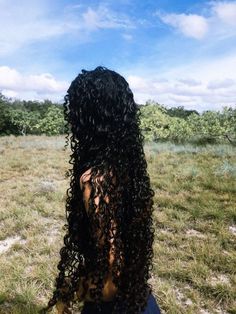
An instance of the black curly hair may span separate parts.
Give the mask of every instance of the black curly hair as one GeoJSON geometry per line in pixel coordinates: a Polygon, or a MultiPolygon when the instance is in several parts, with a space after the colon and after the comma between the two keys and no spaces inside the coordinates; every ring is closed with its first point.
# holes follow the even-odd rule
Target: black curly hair
{"type": "Polygon", "coordinates": [[[119,303],[125,304],[125,313],[138,314],[146,308],[148,295],[152,292],[152,285],[148,281],[152,267],[154,232],[153,221],[152,217],[154,192],[151,187],[150,180],[147,170],[147,164],[143,148],[144,138],[140,130],[140,108],[134,101],[133,94],[126,80],[116,72],[100,66],[91,71],[83,70],[72,82],[64,99],[64,114],[66,121],[66,148],[70,142],[71,152],[69,163],[73,165],[66,173],[70,180],[70,186],[67,191],[66,207],[67,231],[64,237],[64,245],[60,251],[61,260],[58,265],[59,274],[55,281],[55,291],[43,313],[47,313],[59,301],[65,302],[70,310],[77,300],[75,296],[82,276],[86,278],[91,274],[96,288],[90,288],[90,294],[96,305],[99,314],[105,275],[111,271],[113,281],[117,289],[114,306],[112,313],[120,313],[119,303]],[[91,169],[91,193],[89,201],[89,210],[85,211],[85,205],[83,201],[83,191],[80,187],[80,177],[87,169],[91,169]],[[110,270],[108,260],[112,239],[114,243],[114,261],[110,270]],[[99,210],[93,199],[100,195],[99,210]],[[105,201],[105,196],[109,196],[109,203],[105,201]],[[102,238],[104,245],[99,245],[102,238]]]}

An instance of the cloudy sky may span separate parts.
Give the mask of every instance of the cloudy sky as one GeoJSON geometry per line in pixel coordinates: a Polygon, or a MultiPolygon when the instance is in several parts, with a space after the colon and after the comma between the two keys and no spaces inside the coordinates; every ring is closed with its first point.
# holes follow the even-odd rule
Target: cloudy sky
{"type": "Polygon", "coordinates": [[[201,112],[208,109],[219,110],[225,105],[235,107],[236,101],[236,1],[150,0],[108,0],[102,1],[86,0],[0,0],[0,91],[5,95],[12,98],[62,101],[70,83],[82,69],[91,70],[100,64],[120,73],[128,82],[134,94],[136,102],[141,103],[151,99],[167,106],[183,105],[187,109],[195,109],[201,112]]]}

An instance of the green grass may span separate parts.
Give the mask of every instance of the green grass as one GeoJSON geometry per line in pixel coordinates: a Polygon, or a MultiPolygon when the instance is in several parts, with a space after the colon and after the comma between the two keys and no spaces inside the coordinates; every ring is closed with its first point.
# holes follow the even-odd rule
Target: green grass
{"type": "MultiPolygon", "coordinates": [[[[152,144],[147,143],[145,150],[152,186],[155,191],[154,217],[155,234],[153,270],[150,281],[153,285],[153,291],[163,313],[232,313],[236,313],[236,199],[236,148],[228,145],[209,145],[205,146],[177,145],[169,143],[152,144]]],[[[59,251],[63,243],[65,216],[65,201],[68,182],[64,175],[68,168],[69,150],[63,151],[64,137],[29,136],[19,137],[0,137],[0,251],[3,241],[15,237],[19,238],[11,246],[0,254],[0,314],[33,314],[46,304],[53,290],[53,282],[57,272],[56,266],[59,260],[59,251]]]]}

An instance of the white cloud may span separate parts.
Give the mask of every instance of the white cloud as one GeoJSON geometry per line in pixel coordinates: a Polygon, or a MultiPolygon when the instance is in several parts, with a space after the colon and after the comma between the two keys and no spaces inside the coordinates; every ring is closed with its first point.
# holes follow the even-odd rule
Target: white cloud
{"type": "Polygon", "coordinates": [[[208,87],[210,89],[220,89],[228,87],[230,87],[236,84],[236,81],[232,79],[225,79],[223,80],[214,80],[209,82],[208,87]]]}
{"type": "Polygon", "coordinates": [[[187,96],[182,95],[178,95],[170,94],[168,97],[170,101],[172,101],[176,104],[184,104],[186,107],[186,103],[190,103],[191,104],[195,99],[195,101],[198,100],[198,96],[195,96],[191,98],[187,96]]]}
{"type": "Polygon", "coordinates": [[[104,28],[102,29],[111,28],[133,28],[134,26],[129,19],[125,16],[119,16],[107,8],[103,6],[100,6],[95,10],[89,7],[86,12],[83,13],[82,16],[87,29],[93,29],[104,28]]]}
{"type": "Polygon", "coordinates": [[[173,68],[170,70],[162,73],[163,79],[159,79],[158,75],[148,73],[145,71],[138,73],[134,70],[135,75],[127,75],[127,80],[134,94],[137,103],[143,103],[148,99],[152,99],[167,106],[172,106],[183,105],[187,109],[194,109],[200,112],[207,109],[220,110],[223,105],[228,106],[236,107],[236,73],[234,70],[236,67],[236,53],[222,58],[208,60],[204,62],[200,61],[195,61],[190,64],[173,68]],[[187,76],[186,78],[186,73],[192,73],[187,76]],[[216,79],[217,75],[220,79],[216,79]]]}
{"type": "Polygon", "coordinates": [[[236,51],[234,50],[228,55],[220,57],[219,56],[206,58],[203,60],[199,60],[195,59],[194,61],[174,67],[165,72],[165,76],[169,78],[174,78],[172,77],[179,78],[186,77],[187,72],[194,80],[205,81],[209,82],[215,80],[236,79],[236,70],[235,72],[236,64],[236,51]]]}
{"type": "Polygon", "coordinates": [[[64,33],[63,23],[59,22],[52,18],[50,19],[44,16],[46,9],[43,4],[37,3],[34,1],[30,2],[28,1],[22,0],[22,2],[15,2],[15,3],[4,1],[0,2],[0,29],[2,30],[0,33],[0,55],[8,55],[14,52],[19,48],[25,44],[59,35],[64,33]]]}
{"type": "Polygon", "coordinates": [[[56,80],[51,74],[47,73],[38,74],[30,75],[25,75],[20,73],[14,69],[10,68],[6,66],[2,66],[0,69],[0,90],[5,96],[12,97],[16,97],[22,98],[26,95],[31,95],[35,99],[45,99],[50,95],[55,98],[61,98],[65,93],[69,86],[68,82],[56,80]]]}
{"type": "Polygon", "coordinates": [[[18,96],[18,92],[8,89],[4,90],[2,90],[1,93],[5,96],[9,98],[17,98],[18,96]]]}
{"type": "MultiPolygon", "coordinates": [[[[138,71],[137,64],[133,64],[132,75],[127,76],[136,99],[140,103],[152,98],[161,103],[168,105],[178,105],[182,103],[188,108],[194,108],[198,110],[206,107],[214,109],[221,108],[223,104],[235,106],[236,100],[236,53],[220,58],[213,59],[211,49],[214,53],[219,46],[215,45],[222,39],[236,36],[235,17],[236,1],[218,2],[207,2],[209,8],[207,16],[195,14],[162,14],[158,13],[159,18],[166,24],[171,26],[187,37],[202,41],[198,48],[203,50],[198,54],[202,60],[197,59],[193,62],[182,64],[164,72],[159,70],[157,76],[146,72],[149,67],[153,74],[156,65],[145,60],[154,52],[151,48],[149,56],[144,56],[146,71],[138,71]],[[210,51],[209,60],[205,54],[210,51]],[[204,60],[202,57],[205,52],[204,60]]],[[[67,40],[69,35],[75,36],[78,43],[89,34],[100,29],[120,29],[124,39],[128,41],[132,40],[129,30],[137,26],[144,27],[153,27],[152,20],[138,20],[134,22],[127,15],[112,11],[104,3],[97,6],[88,7],[86,4],[70,5],[60,10],[57,6],[51,5],[49,1],[24,0],[20,1],[0,0],[0,56],[6,55],[9,61],[12,57],[10,53],[15,53],[19,47],[25,47],[29,44],[49,39],[53,39],[66,34],[67,40]],[[54,7],[58,9],[57,14],[53,11],[54,7]]],[[[7,97],[18,97],[22,99],[42,99],[49,98],[53,100],[61,99],[69,85],[66,81],[59,80],[49,73],[31,71],[31,74],[20,73],[17,69],[5,66],[0,67],[0,89],[7,97]]],[[[59,70],[65,70],[63,59],[62,65],[59,70]]],[[[138,61],[142,64],[142,55],[138,61]]],[[[176,64],[179,62],[178,57],[175,58],[176,64]]],[[[164,55],[163,63],[167,62],[164,55]]],[[[161,56],[153,56],[157,59],[161,56]]],[[[66,61],[70,64],[74,61],[66,61]]],[[[221,53],[222,49],[216,53],[221,53]]],[[[123,65],[127,68],[127,64],[123,65]]]]}
{"type": "Polygon", "coordinates": [[[26,81],[25,84],[25,89],[28,90],[33,90],[37,92],[42,94],[47,93],[56,93],[65,91],[66,87],[68,87],[68,83],[64,81],[57,81],[51,74],[47,73],[42,73],[44,74],[35,75],[31,75],[24,77],[23,75],[23,80],[26,81]]]}
{"type": "Polygon", "coordinates": [[[182,78],[184,79],[179,79],[179,83],[180,82],[184,84],[190,86],[196,86],[201,85],[201,82],[198,80],[193,79],[189,78],[182,78]]]}
{"type": "Polygon", "coordinates": [[[147,90],[149,87],[150,86],[148,81],[144,79],[141,77],[133,75],[130,75],[128,78],[131,83],[133,88],[138,90],[143,89],[147,90]]]}
{"type": "MultiPolygon", "coordinates": [[[[209,109],[220,110],[223,105],[235,106],[236,102],[236,73],[234,73],[232,65],[236,60],[236,55],[205,63],[196,63],[183,67],[179,67],[168,72],[162,73],[162,78],[157,75],[151,75],[148,73],[138,74],[133,71],[135,74],[127,76],[127,80],[134,94],[136,103],[143,103],[150,99],[156,100],[158,102],[167,106],[172,106],[183,105],[187,109],[195,109],[199,111],[209,109]],[[220,79],[215,81],[215,71],[216,65],[220,79]],[[192,76],[186,77],[186,73],[192,73],[192,76]],[[228,68],[227,73],[221,70],[228,68]]],[[[49,73],[33,74],[28,75],[21,73],[15,69],[3,65],[0,69],[0,90],[5,96],[15,98],[37,100],[50,99],[54,101],[58,101],[62,100],[69,86],[68,82],[58,80],[49,73]]]]}
{"type": "Polygon", "coordinates": [[[220,20],[227,24],[236,25],[236,2],[228,1],[226,2],[217,2],[212,4],[212,8],[214,13],[218,16],[220,20]]]}
{"type": "Polygon", "coordinates": [[[1,89],[8,88],[14,88],[14,89],[21,84],[22,78],[20,74],[14,69],[12,69],[6,66],[1,66],[0,69],[0,87],[1,89]]]}
{"type": "Polygon", "coordinates": [[[16,51],[23,46],[43,40],[64,35],[74,35],[82,39],[87,38],[89,33],[97,29],[112,29],[117,28],[124,29],[133,28],[134,24],[125,14],[118,14],[109,9],[104,5],[100,5],[95,8],[85,7],[81,5],[75,7],[73,6],[69,6],[60,12],[52,15],[50,4],[51,2],[22,0],[21,2],[5,1],[0,1],[0,29],[2,30],[0,33],[0,56],[8,56],[16,51]]]}
{"type": "Polygon", "coordinates": [[[208,11],[205,6],[205,12],[209,11],[207,17],[197,14],[187,14],[183,13],[179,14],[171,13],[162,13],[158,11],[154,14],[164,23],[171,26],[181,33],[185,36],[194,38],[198,40],[206,38],[213,40],[218,40],[235,36],[236,34],[236,1],[211,1],[207,3],[208,5],[208,11]]]}
{"type": "Polygon", "coordinates": [[[163,14],[157,13],[157,14],[163,22],[174,27],[179,31],[185,35],[185,36],[190,37],[197,39],[201,39],[202,38],[207,34],[208,30],[208,24],[207,19],[202,16],[194,14],[163,14]]]}
{"type": "Polygon", "coordinates": [[[127,41],[132,41],[133,40],[133,36],[130,34],[122,34],[122,37],[127,41]]]}

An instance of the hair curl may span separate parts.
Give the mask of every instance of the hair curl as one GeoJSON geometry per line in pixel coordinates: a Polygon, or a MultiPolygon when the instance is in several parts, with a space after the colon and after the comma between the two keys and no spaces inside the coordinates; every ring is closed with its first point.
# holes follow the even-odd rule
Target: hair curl
{"type": "Polygon", "coordinates": [[[99,313],[104,279],[109,270],[108,257],[110,246],[110,240],[114,239],[114,262],[112,268],[113,281],[117,288],[113,313],[119,313],[119,304],[123,303],[128,314],[137,314],[145,309],[148,296],[152,291],[152,285],[148,281],[152,267],[154,231],[152,217],[154,192],[151,188],[143,146],[144,138],[140,130],[140,108],[134,101],[133,94],[124,78],[117,73],[99,65],[94,71],[83,70],[72,82],[64,99],[64,114],[66,121],[66,148],[70,140],[71,153],[69,163],[74,166],[66,172],[70,180],[70,186],[67,191],[66,210],[67,223],[65,226],[67,231],[64,237],[64,245],[60,251],[61,260],[58,265],[59,273],[55,281],[55,291],[43,313],[48,312],[59,300],[66,303],[70,309],[76,301],[75,295],[82,275],[86,278],[92,273],[93,282],[97,287],[89,290],[99,313]],[[86,169],[91,169],[91,175],[90,182],[92,189],[89,202],[89,212],[86,212],[83,200],[83,192],[80,188],[80,178],[86,169]],[[94,198],[100,196],[99,210],[97,213],[94,198]],[[99,245],[97,233],[104,239],[104,245],[99,245]],[[109,195],[109,205],[105,200],[105,195],[109,195]],[[114,183],[112,177],[117,178],[114,183]],[[115,229],[112,221],[116,223],[115,229]]]}

